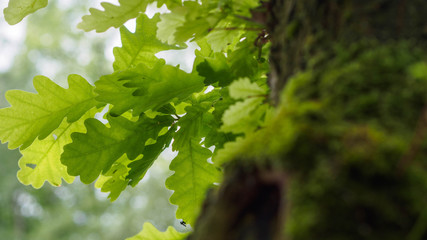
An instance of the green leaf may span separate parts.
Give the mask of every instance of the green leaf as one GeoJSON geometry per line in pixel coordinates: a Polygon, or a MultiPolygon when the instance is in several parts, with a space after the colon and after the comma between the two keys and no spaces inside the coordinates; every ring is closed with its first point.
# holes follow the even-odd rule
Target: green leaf
{"type": "Polygon", "coordinates": [[[190,39],[196,40],[208,34],[210,29],[214,27],[225,15],[219,12],[210,13],[208,8],[204,5],[200,5],[197,1],[184,1],[182,6],[173,8],[171,12],[161,16],[161,20],[157,25],[159,29],[157,33],[157,38],[164,42],[171,44],[185,42],[190,39]]]}
{"type": "Polygon", "coordinates": [[[158,60],[155,54],[161,51],[172,49],[179,49],[178,47],[169,45],[162,42],[156,38],[157,27],[156,25],[160,20],[160,15],[156,14],[153,18],[149,19],[145,14],[141,14],[136,21],[136,28],[135,33],[132,33],[124,26],[120,28],[122,47],[114,47],[113,52],[115,57],[115,61],[113,64],[114,70],[123,70],[134,67],[141,63],[148,64],[152,62],[154,63],[158,60]]]}
{"type": "Polygon", "coordinates": [[[177,124],[180,128],[174,137],[173,150],[179,150],[186,147],[191,138],[204,137],[203,131],[208,131],[207,124],[214,119],[213,118],[212,114],[208,111],[211,107],[211,103],[207,102],[202,104],[197,104],[184,108],[187,112],[185,116],[180,119],[177,124]]]}
{"type": "Polygon", "coordinates": [[[13,25],[19,23],[23,18],[39,9],[46,7],[48,3],[48,0],[9,0],[8,7],[4,9],[4,16],[6,21],[11,25],[13,25]]]}
{"type": "Polygon", "coordinates": [[[233,48],[240,40],[240,36],[242,35],[243,31],[239,29],[240,25],[233,25],[233,24],[229,22],[224,22],[226,23],[221,23],[217,25],[214,29],[212,29],[206,37],[207,41],[210,45],[213,51],[216,52],[225,52],[223,51],[228,48],[231,44],[233,48]]]}
{"type": "Polygon", "coordinates": [[[212,158],[213,161],[216,166],[221,166],[227,162],[236,158],[236,153],[241,152],[241,150],[246,138],[240,137],[239,137],[234,140],[236,141],[231,141],[224,144],[223,148],[218,150],[214,156],[212,158]]]}
{"type": "Polygon", "coordinates": [[[78,23],[78,28],[82,29],[86,31],[96,30],[96,32],[105,32],[108,28],[113,27],[117,28],[121,26],[130,19],[135,18],[140,14],[138,13],[144,12],[148,3],[152,1],[142,0],[119,0],[119,6],[106,2],[102,2],[101,5],[104,9],[104,11],[99,10],[94,8],[90,8],[90,15],[82,16],[82,22],[78,23]]]}
{"type": "Polygon", "coordinates": [[[142,64],[138,65],[135,69],[124,71],[119,71],[109,75],[101,77],[101,79],[95,83],[96,87],[96,91],[99,95],[96,100],[107,103],[111,103],[113,106],[110,113],[115,116],[120,115],[132,108],[134,116],[150,109],[156,110],[171,102],[178,103],[189,97],[192,93],[201,91],[204,86],[202,78],[196,74],[190,74],[183,71],[176,67],[165,65],[164,60],[159,60],[152,69],[142,64]]]}
{"type": "Polygon", "coordinates": [[[221,130],[225,132],[240,133],[246,133],[254,131],[259,125],[259,120],[262,116],[264,112],[262,111],[256,111],[260,106],[264,99],[259,97],[257,98],[250,98],[245,100],[241,102],[237,102],[224,112],[222,119],[224,124],[221,126],[221,130]]]}
{"type": "MultiPolygon", "coordinates": [[[[233,1],[233,6],[232,6],[235,13],[241,16],[252,17],[251,10],[252,10],[260,5],[261,2],[258,0],[241,0],[237,1],[233,1]]],[[[261,10],[258,11],[262,11],[262,8],[261,10]]]]}
{"type": "Polygon", "coordinates": [[[195,40],[199,39],[207,35],[211,29],[215,27],[226,15],[221,12],[209,12],[210,8],[205,5],[201,5],[195,1],[185,1],[184,6],[186,10],[185,19],[183,23],[176,27],[176,31],[174,32],[175,38],[177,42],[184,42],[192,38],[195,40]]]}
{"type": "Polygon", "coordinates": [[[238,77],[249,77],[255,75],[258,69],[258,62],[256,58],[258,50],[252,41],[250,41],[246,40],[236,45],[236,50],[230,52],[228,56],[228,60],[230,63],[233,74],[238,77]]]}
{"type": "Polygon", "coordinates": [[[156,34],[157,39],[162,40],[160,41],[170,44],[174,44],[178,42],[175,38],[175,33],[178,27],[185,23],[185,15],[187,14],[188,10],[187,8],[183,7],[178,7],[173,9],[173,11],[169,13],[163,14],[160,17],[161,20],[157,23],[158,30],[156,34]]]}
{"type": "Polygon", "coordinates": [[[236,81],[235,81],[230,85],[229,90],[230,96],[235,99],[243,99],[249,97],[259,97],[265,95],[266,95],[266,90],[262,88],[255,83],[253,83],[248,79],[250,78],[242,78],[236,81]]]}
{"type": "Polygon", "coordinates": [[[220,130],[220,126],[223,124],[222,117],[225,111],[232,105],[237,102],[229,96],[229,88],[217,89],[213,91],[218,91],[221,97],[217,99],[217,100],[213,102],[214,111],[212,113],[214,120],[208,125],[209,131],[206,135],[203,144],[207,147],[215,146],[215,152],[223,147],[224,143],[234,140],[236,136],[231,133],[225,133],[220,130]]]}
{"type": "Polygon", "coordinates": [[[199,75],[205,77],[204,83],[207,85],[212,84],[218,82],[218,85],[222,87],[230,84],[234,78],[233,74],[227,62],[226,56],[222,53],[214,53],[212,57],[206,57],[204,61],[198,64],[196,68],[199,75]]]}
{"type": "Polygon", "coordinates": [[[175,171],[175,173],[166,180],[166,187],[174,191],[174,192],[169,201],[173,204],[178,205],[176,216],[178,219],[182,219],[189,224],[193,225],[200,210],[201,205],[205,197],[207,189],[219,180],[220,171],[207,161],[212,155],[211,151],[203,147],[199,143],[199,139],[192,138],[183,146],[181,148],[178,155],[173,160],[170,165],[170,170],[175,171]]]}
{"type": "Polygon", "coordinates": [[[182,0],[158,0],[156,1],[157,3],[157,7],[159,8],[163,5],[165,4],[168,9],[174,9],[176,7],[182,6],[182,0]]]}
{"type": "Polygon", "coordinates": [[[65,119],[61,124],[50,136],[42,140],[36,139],[31,146],[21,151],[22,156],[19,162],[20,169],[17,175],[18,179],[24,184],[27,185],[31,184],[35,188],[39,188],[43,185],[45,181],[49,182],[53,186],[61,186],[61,177],[68,183],[71,183],[75,178],[69,175],[68,175],[66,167],[60,163],[60,157],[63,151],[63,146],[71,142],[71,133],[76,132],[81,132],[85,131],[84,124],[85,119],[94,116],[98,109],[94,109],[87,112],[82,118],[75,122],[69,124],[65,119]]]}
{"type": "Polygon", "coordinates": [[[140,233],[130,238],[125,239],[128,240],[182,240],[186,238],[189,233],[183,233],[177,232],[174,228],[169,226],[165,232],[161,232],[154,227],[151,223],[147,222],[143,224],[143,229],[140,233]]]}
{"type": "Polygon", "coordinates": [[[129,168],[126,166],[131,162],[126,155],[122,155],[112,166],[106,173],[101,175],[97,180],[94,187],[100,188],[102,192],[110,192],[108,198],[112,201],[116,200],[119,196],[121,192],[125,190],[128,184],[129,180],[126,179],[127,174],[128,176],[129,168]]]}
{"type": "Polygon", "coordinates": [[[11,107],[0,109],[0,140],[4,143],[9,141],[9,148],[12,149],[21,146],[21,149],[25,149],[38,137],[42,139],[48,136],[51,132],[57,128],[66,116],[69,123],[76,121],[91,108],[99,104],[95,99],[95,94],[91,85],[83,78],[77,75],[70,75],[68,79],[69,89],[62,88],[46,77],[42,76],[36,76],[33,82],[38,94],[26,92],[19,90],[11,90],[6,93],[6,98],[11,105],[11,107]]]}
{"type": "Polygon", "coordinates": [[[143,156],[141,159],[135,160],[131,162],[128,166],[130,169],[128,176],[126,178],[130,180],[129,185],[136,186],[140,180],[142,180],[148,170],[159,156],[171,143],[173,134],[176,130],[176,126],[172,126],[166,134],[160,136],[156,139],[156,143],[149,145],[145,146],[143,153],[142,151],[143,156]]]}
{"type": "Polygon", "coordinates": [[[117,159],[126,153],[129,159],[135,159],[144,149],[145,144],[150,138],[156,139],[160,131],[166,126],[170,126],[173,122],[173,118],[169,116],[158,116],[153,119],[143,116],[135,122],[129,120],[121,116],[119,117],[108,117],[110,128],[107,127],[99,121],[95,119],[89,119],[84,122],[88,133],[76,133],[72,134],[72,138],[73,142],[64,147],[64,152],[61,157],[61,162],[67,166],[69,174],[73,176],[80,175],[81,182],[88,183],[92,183],[101,173],[106,173],[117,159]]]}

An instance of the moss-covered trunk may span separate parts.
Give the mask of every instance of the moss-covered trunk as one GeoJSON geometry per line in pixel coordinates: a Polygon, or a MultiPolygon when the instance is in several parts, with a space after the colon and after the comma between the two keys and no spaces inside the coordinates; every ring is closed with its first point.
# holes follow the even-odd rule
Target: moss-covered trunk
{"type": "Polygon", "coordinates": [[[427,90],[427,0],[272,0],[265,5],[269,17],[268,30],[272,44],[270,61],[271,65],[270,83],[272,100],[277,104],[278,114],[268,127],[246,141],[247,151],[243,152],[226,169],[225,180],[219,190],[210,192],[191,239],[282,239],[301,240],[324,239],[332,240],[363,239],[401,239],[416,240],[427,239],[427,161],[427,116],[426,104],[427,90]]]}

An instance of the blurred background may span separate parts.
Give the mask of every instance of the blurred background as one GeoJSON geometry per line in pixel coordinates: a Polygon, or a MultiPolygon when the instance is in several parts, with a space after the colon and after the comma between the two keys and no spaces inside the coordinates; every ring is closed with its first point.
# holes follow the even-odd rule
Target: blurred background
{"type": "MultiPolygon", "coordinates": [[[[156,162],[140,184],[134,188],[129,187],[113,204],[107,198],[107,194],[101,192],[92,185],[85,185],[76,180],[72,185],[65,184],[58,188],[46,184],[40,189],[34,189],[30,186],[24,186],[17,179],[19,151],[7,149],[7,145],[3,144],[0,148],[0,239],[15,240],[102,240],[124,239],[134,235],[140,231],[144,222],[149,221],[162,231],[171,225],[182,231],[187,230],[175,218],[176,208],[169,203],[171,192],[164,187],[164,180],[173,173],[168,170],[169,163],[174,154],[170,152],[156,162]]],[[[81,75],[89,81],[94,83],[101,75],[112,73],[113,47],[121,45],[118,29],[111,29],[104,33],[86,32],[75,28],[82,16],[88,13],[89,6],[99,8],[100,0],[93,1],[73,0],[50,1],[48,7],[40,10],[26,18],[19,24],[10,27],[4,20],[3,9],[7,6],[8,0],[0,0],[1,15],[0,22],[0,108],[9,106],[4,97],[5,92],[10,89],[21,89],[33,92],[32,80],[35,75],[45,75],[64,87],[68,75],[73,73],[81,75]]],[[[175,65],[179,63],[183,69],[190,71],[194,46],[188,50],[180,53],[178,57],[169,56],[167,62],[175,65]],[[187,62],[177,62],[185,58],[187,62]]],[[[127,25],[130,30],[134,32],[134,21],[130,21],[127,25]]],[[[169,53],[161,53],[162,58],[169,53]]]]}

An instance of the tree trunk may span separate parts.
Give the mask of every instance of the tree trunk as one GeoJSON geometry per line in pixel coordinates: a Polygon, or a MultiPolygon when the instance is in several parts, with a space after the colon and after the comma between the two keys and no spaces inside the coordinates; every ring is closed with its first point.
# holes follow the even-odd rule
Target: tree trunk
{"type": "Polygon", "coordinates": [[[276,103],[279,113],[267,133],[258,141],[249,141],[254,145],[278,146],[274,151],[269,148],[255,158],[243,156],[225,167],[225,179],[218,191],[210,191],[190,239],[216,240],[253,239],[290,239],[295,240],[330,239],[406,239],[410,240],[427,239],[427,175],[425,159],[427,155],[427,112],[426,107],[427,87],[427,17],[427,2],[423,0],[272,0],[265,4],[269,20],[267,28],[271,41],[271,71],[269,79],[272,100],[276,103]],[[276,135],[289,132],[286,137],[276,135]]]}

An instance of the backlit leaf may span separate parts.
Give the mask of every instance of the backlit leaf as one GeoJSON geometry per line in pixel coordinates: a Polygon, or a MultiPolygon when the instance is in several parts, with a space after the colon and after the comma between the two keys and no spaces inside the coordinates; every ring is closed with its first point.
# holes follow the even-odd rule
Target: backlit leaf
{"type": "Polygon", "coordinates": [[[100,188],[102,192],[110,192],[108,197],[112,201],[116,200],[119,196],[121,192],[125,190],[129,181],[125,178],[128,174],[129,168],[126,166],[131,162],[126,155],[122,155],[112,166],[108,171],[100,176],[95,183],[95,187],[100,188]]]}
{"type": "Polygon", "coordinates": [[[12,25],[19,23],[23,18],[39,9],[46,7],[48,3],[48,0],[9,0],[9,2],[8,7],[4,9],[4,16],[7,22],[12,25]]]}
{"type": "Polygon", "coordinates": [[[259,97],[257,98],[249,98],[241,102],[237,102],[224,112],[222,119],[224,124],[221,126],[221,130],[225,132],[239,133],[246,132],[250,132],[255,130],[258,126],[258,121],[261,116],[264,112],[258,112],[256,111],[260,106],[264,99],[259,97]]]}
{"type": "Polygon", "coordinates": [[[243,78],[233,82],[230,86],[229,89],[230,96],[235,99],[243,99],[249,97],[258,97],[266,94],[266,90],[262,88],[255,83],[253,83],[248,79],[250,78],[243,78]]]}
{"type": "Polygon", "coordinates": [[[130,238],[125,239],[128,240],[181,240],[185,239],[188,234],[189,233],[182,233],[178,232],[172,227],[168,227],[166,231],[165,232],[161,232],[154,227],[151,223],[147,222],[143,224],[143,229],[140,233],[130,238]]]}
{"type": "Polygon", "coordinates": [[[218,86],[224,87],[230,84],[234,77],[230,68],[227,62],[226,56],[222,53],[215,53],[210,57],[205,57],[203,62],[199,63],[196,68],[199,75],[205,77],[204,84],[214,84],[218,81],[218,86]]]}
{"type": "Polygon", "coordinates": [[[151,1],[143,0],[119,0],[119,6],[106,2],[102,2],[101,5],[104,9],[104,11],[98,10],[100,9],[90,8],[90,15],[83,16],[81,21],[78,25],[79,28],[87,31],[96,30],[96,32],[105,32],[108,28],[113,27],[117,28],[123,25],[127,21],[132,18],[136,18],[140,13],[145,11],[147,4],[151,1]]]}
{"type": "Polygon", "coordinates": [[[99,95],[96,100],[107,103],[111,103],[113,106],[110,113],[113,115],[120,115],[132,108],[134,116],[150,109],[156,110],[173,100],[177,103],[187,98],[193,93],[201,91],[204,86],[202,78],[196,74],[190,74],[183,71],[176,67],[165,65],[164,60],[159,60],[152,69],[142,64],[138,65],[135,69],[125,71],[121,71],[101,77],[101,79],[95,83],[96,87],[96,91],[99,95]]]}
{"type": "Polygon", "coordinates": [[[186,12],[185,16],[185,20],[183,23],[176,27],[176,31],[174,32],[175,38],[177,42],[184,42],[191,39],[194,40],[200,39],[208,34],[210,30],[214,28],[226,15],[221,12],[213,11],[215,12],[210,12],[209,5],[200,4],[196,1],[185,1],[184,5],[186,12]]]}
{"type": "Polygon", "coordinates": [[[238,28],[241,26],[237,25],[237,26],[230,23],[222,23],[224,24],[219,24],[213,29],[212,29],[206,37],[207,41],[210,45],[213,51],[216,52],[221,52],[228,48],[229,45],[235,46],[234,45],[239,42],[241,36],[243,31],[238,28]]]}
{"type": "Polygon", "coordinates": [[[143,153],[143,158],[132,161],[128,166],[130,169],[129,174],[126,178],[130,180],[129,185],[134,186],[143,178],[148,170],[159,156],[170,144],[172,140],[172,135],[176,130],[176,126],[170,128],[166,134],[160,136],[156,139],[156,143],[149,145],[145,146],[143,153]]]}
{"type": "Polygon", "coordinates": [[[75,178],[69,175],[68,175],[66,167],[60,163],[60,157],[63,151],[63,146],[71,142],[71,138],[70,136],[72,132],[82,132],[85,130],[84,123],[85,119],[94,116],[97,111],[94,109],[89,111],[80,119],[72,123],[68,123],[65,119],[57,129],[53,131],[51,135],[42,140],[36,139],[31,146],[21,151],[22,156],[19,162],[20,169],[17,174],[18,178],[23,184],[27,185],[31,184],[35,188],[39,188],[43,185],[45,181],[49,182],[53,186],[61,186],[61,177],[68,183],[71,183],[75,178]]]}
{"type": "Polygon", "coordinates": [[[209,121],[213,120],[213,115],[207,111],[212,107],[208,104],[198,104],[194,105],[184,108],[187,112],[185,116],[182,117],[177,123],[180,128],[174,138],[173,150],[179,150],[187,145],[191,138],[200,137],[204,136],[203,131],[207,131],[209,129],[205,127],[209,121]]]}
{"type": "Polygon", "coordinates": [[[113,65],[115,70],[124,70],[130,67],[134,67],[141,63],[154,63],[158,60],[155,56],[155,54],[161,51],[172,49],[178,49],[178,47],[173,46],[163,43],[156,38],[157,27],[156,25],[160,20],[160,15],[156,14],[153,18],[149,19],[144,13],[136,19],[136,28],[135,33],[130,32],[125,26],[120,28],[122,47],[115,47],[113,51],[115,58],[113,65]]]}
{"type": "Polygon", "coordinates": [[[11,90],[6,93],[6,98],[11,105],[11,107],[0,109],[0,140],[4,143],[9,141],[9,148],[13,149],[22,145],[20,149],[25,149],[38,137],[42,139],[48,136],[51,132],[57,128],[66,116],[69,123],[76,121],[91,108],[99,104],[95,99],[95,94],[91,85],[83,78],[77,75],[70,75],[68,79],[69,89],[62,88],[46,77],[42,76],[36,76],[33,82],[38,94],[26,92],[19,90],[11,90]]]}
{"type": "Polygon", "coordinates": [[[207,189],[213,185],[213,183],[218,182],[220,172],[212,164],[208,163],[208,158],[210,158],[212,154],[210,150],[201,146],[198,139],[192,138],[185,145],[181,147],[177,157],[174,158],[170,165],[170,170],[175,171],[175,173],[166,180],[166,187],[174,191],[174,192],[169,201],[173,204],[178,205],[176,216],[178,219],[182,219],[189,224],[194,224],[196,218],[200,210],[200,207],[205,197],[207,189]]]}
{"type": "Polygon", "coordinates": [[[163,42],[170,44],[174,44],[178,42],[176,41],[175,37],[175,33],[178,27],[182,25],[185,21],[185,16],[189,10],[184,7],[178,7],[173,9],[174,10],[170,13],[162,14],[160,17],[161,20],[157,23],[158,30],[156,34],[156,37],[163,42]]]}
{"type": "Polygon", "coordinates": [[[64,152],[61,157],[61,162],[67,166],[69,174],[73,176],[80,176],[81,181],[85,183],[92,183],[101,173],[106,173],[111,167],[116,160],[126,153],[129,159],[134,159],[143,151],[146,141],[151,138],[156,139],[160,131],[166,126],[170,126],[173,122],[173,118],[166,116],[159,116],[153,119],[143,116],[135,122],[129,120],[121,116],[119,117],[112,117],[108,118],[110,126],[109,128],[96,119],[89,119],[84,122],[88,133],[76,133],[72,134],[72,138],[73,142],[64,147],[64,152]]]}

